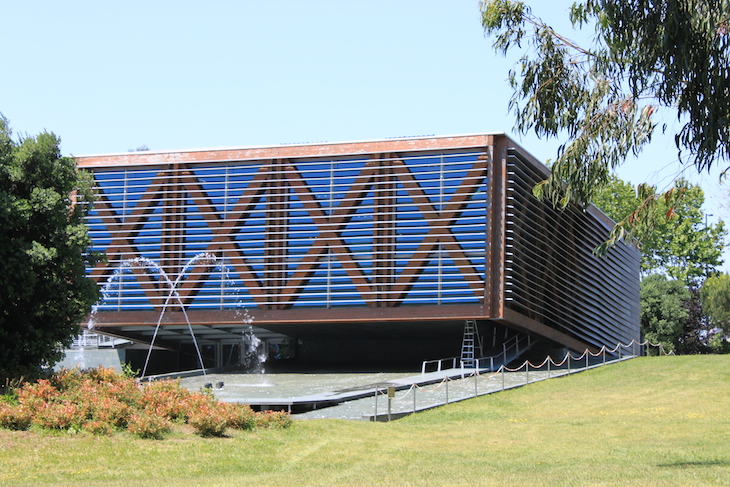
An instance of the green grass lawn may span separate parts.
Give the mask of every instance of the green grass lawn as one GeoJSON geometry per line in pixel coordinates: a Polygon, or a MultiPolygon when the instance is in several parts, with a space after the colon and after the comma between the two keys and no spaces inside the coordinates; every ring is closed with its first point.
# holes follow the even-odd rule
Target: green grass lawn
{"type": "Polygon", "coordinates": [[[530,486],[553,485],[589,486],[643,485],[672,486],[730,485],[730,356],[685,356],[641,358],[458,403],[387,423],[329,420],[296,421],[292,428],[284,430],[231,431],[230,437],[207,439],[182,431],[160,441],[138,439],[126,434],[98,438],[86,434],[55,436],[0,430],[0,486],[54,485],[95,486],[211,486],[392,485],[396,486],[501,485],[530,486]]]}

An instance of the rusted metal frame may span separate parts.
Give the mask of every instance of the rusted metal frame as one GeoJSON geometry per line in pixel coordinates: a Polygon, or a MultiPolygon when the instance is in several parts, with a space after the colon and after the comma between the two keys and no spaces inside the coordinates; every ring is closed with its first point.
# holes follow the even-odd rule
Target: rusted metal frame
{"type": "Polygon", "coordinates": [[[442,244],[466,281],[478,297],[484,290],[484,283],[479,276],[470,259],[466,256],[460,243],[450,229],[456,224],[466,206],[475,192],[483,182],[487,174],[488,157],[480,156],[444,207],[439,218],[441,226],[447,226],[447,232],[442,234],[440,238],[442,244]]]}
{"type": "MultiPolygon", "coordinates": [[[[417,320],[449,321],[454,320],[477,319],[484,314],[482,305],[475,303],[467,303],[457,306],[447,306],[432,304],[383,308],[377,308],[361,306],[357,307],[293,307],[285,309],[275,309],[261,308],[256,311],[256,325],[276,332],[276,325],[289,324],[356,323],[372,323],[397,321],[406,322],[417,320]]],[[[104,312],[104,322],[99,324],[100,329],[124,326],[147,326],[153,330],[160,313],[152,310],[135,310],[133,311],[112,311],[104,312]]],[[[189,320],[196,325],[216,326],[233,325],[243,326],[238,311],[234,309],[191,309],[187,313],[189,320]]],[[[180,311],[171,311],[165,314],[165,320],[161,323],[161,327],[186,325],[185,316],[180,311]]]]}
{"type": "MultiPolygon", "coordinates": [[[[351,186],[343,200],[352,202],[348,205],[340,204],[330,217],[329,221],[341,235],[340,229],[345,227],[349,222],[351,218],[372,187],[372,179],[378,168],[372,163],[367,163],[351,186]]],[[[300,264],[287,282],[283,293],[282,302],[286,302],[290,306],[297,298],[309,281],[319,263],[319,257],[326,249],[324,236],[320,234],[315,240],[300,264]]],[[[289,167],[286,174],[291,176],[290,186],[295,174],[300,181],[302,176],[296,173],[296,168],[289,167]]],[[[362,296],[367,301],[375,299],[371,291],[362,296]]]]}
{"type": "Polygon", "coordinates": [[[397,176],[399,181],[411,198],[424,218],[430,223],[438,219],[440,216],[439,212],[433,206],[430,199],[423,190],[416,178],[412,174],[410,170],[402,160],[392,161],[392,172],[397,176]]]}
{"type": "Polygon", "coordinates": [[[444,243],[449,254],[472,290],[480,297],[483,290],[483,284],[480,279],[473,279],[477,273],[467,256],[463,253],[463,249],[449,228],[455,224],[470,198],[484,179],[487,161],[479,158],[452,196],[442,212],[437,211],[405,163],[401,161],[394,165],[394,172],[428,223],[432,227],[391,288],[391,305],[399,305],[411,290],[417,279],[424,271],[424,266],[431,260],[430,255],[439,243],[444,243]]]}
{"type": "Polygon", "coordinates": [[[450,198],[441,212],[442,218],[444,214],[453,221],[450,226],[459,218],[465,206],[482,183],[487,175],[488,167],[488,158],[484,156],[480,156],[474,163],[472,167],[450,198]]]}
{"type": "Polygon", "coordinates": [[[391,288],[391,294],[390,298],[393,307],[401,304],[413,287],[418,277],[424,272],[426,264],[431,260],[430,254],[434,251],[435,247],[439,244],[441,235],[437,233],[433,234],[429,232],[418,247],[413,253],[410,260],[401,271],[398,278],[391,288]]]}
{"type": "MultiPolygon", "coordinates": [[[[530,225],[538,235],[541,227],[548,225],[548,233],[558,235],[553,228],[562,228],[572,236],[566,240],[573,243],[570,254],[563,251],[557,253],[551,249],[556,265],[548,278],[555,277],[560,280],[555,286],[547,288],[541,303],[533,303],[538,300],[530,290],[522,293],[519,300],[512,301],[528,311],[523,312],[515,306],[514,310],[529,316],[529,311],[544,305],[548,322],[561,329],[594,343],[612,345],[619,341],[632,339],[630,327],[625,326],[622,320],[613,318],[625,308],[621,300],[630,300],[629,295],[624,293],[624,283],[614,275],[622,272],[625,262],[614,253],[603,259],[597,259],[591,256],[592,248],[605,238],[605,233],[597,232],[596,228],[604,228],[601,221],[590,214],[573,207],[557,212],[542,204],[538,210],[535,203],[525,209],[523,221],[535,221],[530,225]],[[539,209],[544,209],[546,216],[541,219],[539,209]]],[[[528,189],[543,176],[520,165],[510,163],[510,170],[514,173],[510,179],[515,200],[526,206],[526,201],[536,201],[528,189]]],[[[544,272],[541,257],[544,252],[538,245],[523,246],[523,254],[530,254],[525,260],[525,267],[533,270],[524,281],[522,287],[527,289],[527,284],[542,280],[541,276],[544,272]]]]}
{"type": "MultiPolygon", "coordinates": [[[[158,196],[163,184],[162,179],[164,173],[160,173],[154,177],[158,182],[149,186],[138,202],[129,216],[124,216],[124,224],[102,190],[95,207],[102,221],[111,235],[112,240],[105,250],[107,256],[117,255],[120,260],[124,257],[124,251],[129,250],[130,258],[139,257],[140,253],[132,241],[139,233],[159,202],[158,196]]],[[[101,262],[92,272],[90,276],[98,282],[114,269],[109,264],[101,262]]]]}
{"type": "MultiPolygon", "coordinates": [[[[218,216],[218,211],[197,177],[190,171],[185,171],[179,178],[179,182],[200,212],[207,225],[213,234],[221,227],[223,219],[218,216]]],[[[179,297],[185,306],[190,305],[216,266],[215,259],[199,259],[193,268],[189,270],[189,278],[181,282],[177,289],[179,297]]],[[[179,261],[184,261],[184,248],[179,253],[179,261]]]]}
{"type": "Polygon", "coordinates": [[[308,252],[305,254],[300,263],[288,279],[283,289],[278,303],[282,308],[291,307],[314,274],[320,263],[320,255],[325,252],[326,247],[317,245],[325,240],[321,235],[316,238],[308,252]]]}
{"type": "Polygon", "coordinates": [[[224,241],[228,238],[237,225],[247,219],[254,208],[265,194],[265,185],[269,177],[266,166],[262,166],[257,172],[250,182],[232,210],[228,214],[227,218],[221,222],[218,233],[215,238],[222,236],[224,241]]]}
{"type": "MultiPolygon", "coordinates": [[[[177,207],[180,211],[173,211],[169,214],[176,215],[178,219],[172,226],[177,229],[178,234],[173,237],[175,240],[172,245],[162,247],[162,254],[173,263],[173,267],[165,272],[174,280],[182,269],[182,263],[185,259],[184,232],[184,214],[182,210],[183,204],[189,196],[200,211],[208,227],[215,233],[215,227],[220,227],[220,220],[217,216],[217,210],[199,180],[191,170],[186,165],[177,165],[174,169],[175,176],[173,181],[176,188],[173,194],[173,206],[177,207]]],[[[188,271],[189,278],[183,281],[176,290],[179,298],[184,306],[189,306],[204,285],[207,278],[211,275],[215,265],[215,259],[199,259],[193,268],[188,271]]]]}
{"type": "Polygon", "coordinates": [[[198,178],[193,173],[188,173],[180,178],[181,184],[185,189],[189,197],[200,211],[201,215],[210,229],[215,234],[216,230],[223,225],[224,219],[219,216],[219,212],[217,208],[214,204],[198,178]]]}
{"type": "MultiPolygon", "coordinates": [[[[103,190],[98,196],[94,206],[99,216],[112,238],[110,245],[104,250],[108,258],[114,249],[120,257],[126,253],[132,255],[139,256],[139,251],[136,246],[130,241],[125,240],[125,245],[118,244],[113,247],[114,244],[118,239],[117,235],[121,234],[123,225],[116,212],[110,204],[103,190]]],[[[97,282],[108,274],[112,269],[107,262],[99,262],[89,275],[97,282]]]]}
{"type": "MultiPolygon", "coordinates": [[[[180,179],[181,165],[170,165],[167,170],[161,173],[165,179],[156,198],[162,201],[162,214],[160,252],[160,267],[171,280],[175,279],[181,268],[181,258],[184,251],[185,209],[186,194],[180,179]]],[[[149,301],[156,307],[162,307],[171,291],[165,287],[165,282],[152,279],[145,268],[135,267],[133,272],[149,301]]]]}
{"type": "MultiPolygon", "coordinates": [[[[511,152],[509,186],[512,202],[521,224],[514,232],[512,245],[518,257],[511,272],[514,280],[514,297],[505,311],[507,318],[513,321],[536,319],[563,334],[575,338],[583,344],[613,344],[622,339],[622,332],[616,329],[616,321],[611,318],[620,307],[613,308],[605,303],[613,298],[612,293],[616,291],[608,282],[612,279],[611,273],[600,267],[595,269],[591,257],[592,241],[600,241],[600,236],[595,235],[584,214],[576,208],[569,208],[563,211],[551,210],[549,206],[535,199],[531,191],[532,186],[545,176],[531,166],[528,160],[516,159],[511,152]],[[564,249],[557,250],[544,242],[557,242],[556,238],[565,240],[564,249]],[[585,281],[585,276],[594,276],[585,281]]],[[[574,344],[570,348],[582,351],[586,346],[574,344]]],[[[610,257],[602,263],[613,266],[610,257]]],[[[542,335],[550,338],[549,331],[542,335]]],[[[559,342],[568,345],[563,339],[559,342]]]]}
{"type": "Polygon", "coordinates": [[[417,249],[413,252],[412,257],[401,272],[398,278],[392,286],[390,300],[395,303],[400,304],[414,286],[417,279],[423,272],[427,263],[431,260],[431,254],[435,249],[437,245],[442,244],[447,251],[463,277],[476,296],[480,297],[484,290],[484,283],[473,266],[470,259],[465,255],[460,244],[451,233],[443,233],[443,229],[435,228],[429,231],[417,249]]]}
{"type": "Polygon", "coordinates": [[[151,166],[163,163],[218,163],[265,160],[273,158],[306,158],[314,156],[321,157],[338,157],[356,154],[369,154],[391,152],[431,151],[448,150],[470,150],[477,147],[484,147],[491,136],[486,134],[477,135],[394,139],[364,142],[291,145],[237,149],[200,150],[188,151],[140,152],[114,155],[77,157],[80,168],[112,167],[121,165],[128,166],[151,166]]]}
{"type": "Polygon", "coordinates": [[[350,221],[351,217],[356,211],[373,187],[373,177],[377,174],[378,168],[376,163],[372,161],[367,163],[360,172],[340,203],[334,210],[331,215],[330,220],[331,224],[339,228],[347,225],[350,221]],[[344,201],[353,202],[345,205],[344,201]]]}
{"type": "Polygon", "coordinates": [[[264,283],[271,303],[268,307],[276,309],[281,306],[278,302],[287,280],[286,258],[288,233],[288,184],[283,173],[286,160],[276,159],[269,164],[270,179],[267,184],[266,229],[264,256],[264,283]]]}
{"type": "MultiPolygon", "coordinates": [[[[486,173],[486,160],[478,159],[474,164],[472,168],[441,211],[437,211],[431,203],[428,197],[423,191],[420,185],[405,165],[399,165],[395,170],[400,181],[415,203],[421,213],[432,227],[451,227],[455,224],[471,197],[484,180],[486,173]]],[[[446,229],[450,234],[450,230],[446,228],[446,229]]]]}
{"type": "Polygon", "coordinates": [[[170,291],[165,280],[163,279],[157,279],[153,277],[145,266],[132,266],[131,270],[143,291],[154,308],[162,308],[167,297],[170,291]]]}
{"type": "Polygon", "coordinates": [[[504,136],[497,136],[492,139],[488,169],[487,201],[488,205],[486,228],[486,275],[484,295],[486,318],[499,319],[504,318],[505,261],[506,210],[506,179],[508,139],[504,136]]]}
{"type": "Polygon", "coordinates": [[[348,191],[346,198],[342,200],[333,216],[326,215],[320,203],[313,194],[297,169],[291,166],[285,173],[290,186],[298,196],[304,207],[320,231],[304,258],[287,282],[285,288],[286,295],[281,297],[280,303],[291,304],[306,285],[315,271],[320,264],[319,257],[329,248],[335,251],[337,258],[355,286],[366,301],[372,301],[374,297],[370,282],[357,261],[353,258],[352,253],[341,237],[341,233],[356,211],[356,207],[366,197],[368,184],[364,183],[372,177],[372,168],[365,167],[357,179],[357,187],[348,191]]]}
{"type": "Polygon", "coordinates": [[[594,354],[599,352],[598,348],[586,342],[571,336],[539,321],[528,317],[510,309],[505,309],[504,321],[515,327],[531,332],[565,346],[579,353],[587,349],[594,354]]]}
{"type": "MultiPolygon", "coordinates": [[[[400,305],[412,288],[419,276],[424,272],[426,264],[431,260],[430,255],[439,243],[441,236],[444,232],[444,228],[435,227],[430,229],[422,241],[421,245],[415,250],[410,259],[391,288],[391,294],[390,298],[393,306],[400,305]]],[[[398,164],[394,164],[394,172],[398,174],[399,180],[431,227],[440,216],[417,181],[403,161],[398,164]]]]}
{"type": "MultiPolygon", "coordinates": [[[[168,171],[162,171],[156,175],[154,180],[159,182],[150,185],[135,206],[129,217],[124,216],[125,223],[121,223],[118,213],[111,207],[106,196],[102,194],[100,206],[107,215],[100,218],[113,236],[113,240],[105,251],[108,255],[114,250],[119,251],[117,259],[123,259],[122,249],[128,249],[133,252],[128,258],[140,257],[140,253],[132,241],[139,233],[160,201],[160,195],[164,190],[165,179],[168,175],[168,171]]],[[[147,298],[154,307],[158,308],[162,306],[166,297],[163,293],[159,292],[164,289],[164,284],[152,276],[143,268],[135,266],[131,270],[147,298]]],[[[107,263],[100,263],[90,275],[98,282],[115,269],[107,263]]]]}
{"type": "Polygon", "coordinates": [[[263,287],[263,285],[256,273],[250,265],[235,241],[232,240],[228,241],[223,241],[212,244],[208,247],[208,251],[214,252],[219,251],[225,254],[227,260],[236,272],[254,301],[259,306],[266,306],[269,302],[269,298],[263,287]]]}
{"type": "Polygon", "coordinates": [[[480,297],[484,290],[484,282],[469,258],[465,254],[459,242],[455,239],[453,235],[442,235],[440,239],[443,246],[447,251],[455,265],[459,269],[460,273],[477,297],[480,297]]]}
{"type": "Polygon", "coordinates": [[[249,263],[235,240],[234,233],[238,225],[245,221],[264,195],[266,190],[265,184],[268,179],[267,166],[262,166],[247,187],[226,219],[222,220],[216,216],[219,225],[213,230],[214,236],[205,251],[215,253],[219,251],[225,254],[227,259],[244,284],[258,306],[267,306],[269,297],[263,289],[263,284],[249,263]]]}
{"type": "Polygon", "coordinates": [[[391,305],[389,298],[389,292],[394,280],[395,229],[397,180],[394,176],[388,160],[394,160],[397,156],[390,154],[375,155],[371,157],[378,162],[378,173],[375,177],[375,183],[373,189],[373,198],[375,209],[374,215],[373,258],[372,282],[376,295],[374,301],[367,304],[376,307],[387,307],[391,305]]]}
{"type": "MultiPolygon", "coordinates": [[[[227,221],[218,216],[218,211],[197,177],[187,170],[178,179],[178,186],[184,189],[200,210],[203,217],[214,236],[213,241],[205,251],[227,250],[234,256],[229,260],[255,299],[262,300],[262,294],[257,292],[261,287],[260,282],[256,279],[255,274],[230,236],[231,228],[238,222],[233,219],[233,225],[226,225],[227,221]],[[221,235],[227,236],[227,242],[221,242],[221,235]]],[[[215,262],[211,259],[202,259],[190,272],[191,278],[182,282],[177,290],[178,294],[184,305],[188,306],[203,286],[215,267],[215,262]]],[[[260,184],[255,184],[248,188],[237,204],[236,209],[239,217],[247,215],[251,207],[256,205],[261,197],[255,191],[263,191],[260,184]]],[[[264,178],[259,177],[257,182],[264,178]]],[[[179,259],[183,257],[181,252],[179,259]]]]}
{"type": "Polygon", "coordinates": [[[160,266],[168,276],[177,276],[181,270],[185,247],[184,241],[186,210],[185,206],[187,195],[180,174],[184,172],[190,175],[190,171],[179,164],[173,164],[167,174],[168,179],[161,192],[161,198],[163,202],[160,257],[160,266]]]}
{"type": "MultiPolygon", "coordinates": [[[[342,200],[352,202],[348,205],[339,206],[329,218],[330,224],[338,228],[344,228],[349,222],[352,216],[357,210],[357,206],[361,204],[372,186],[372,177],[378,169],[369,162],[362,170],[342,200]]],[[[320,234],[315,240],[297,268],[287,282],[283,299],[290,306],[304,289],[314,273],[316,268],[319,264],[319,256],[326,250],[324,236],[320,234]]],[[[374,298],[372,292],[362,295],[364,300],[371,302],[374,298]]]]}

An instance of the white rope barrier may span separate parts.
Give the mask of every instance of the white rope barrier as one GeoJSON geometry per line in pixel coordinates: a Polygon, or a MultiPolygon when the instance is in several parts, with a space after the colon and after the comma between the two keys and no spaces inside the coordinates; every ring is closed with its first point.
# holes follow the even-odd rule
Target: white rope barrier
{"type": "MultiPolygon", "coordinates": [[[[510,368],[505,365],[501,365],[498,370],[483,375],[476,367],[471,373],[465,374],[463,366],[459,378],[453,379],[447,375],[440,382],[427,384],[436,386],[427,388],[414,382],[406,389],[402,389],[398,395],[394,392],[390,396],[387,388],[379,387],[375,389],[375,411],[374,418],[378,419],[378,395],[388,395],[388,421],[391,417],[393,404],[404,400],[412,393],[412,406],[409,411],[402,411],[396,414],[406,414],[418,412],[417,399],[417,392],[427,394],[436,392],[443,386],[445,390],[445,401],[441,403],[431,404],[421,408],[422,410],[450,403],[449,392],[449,382],[465,382],[473,377],[474,383],[474,392],[456,400],[463,400],[479,396],[479,378],[486,382],[496,380],[497,376],[501,376],[501,389],[487,390],[480,395],[506,389],[505,380],[505,373],[525,372],[525,383],[509,385],[516,387],[530,383],[530,372],[539,372],[546,367],[548,379],[558,375],[568,375],[577,371],[586,370],[591,367],[589,359],[601,356],[602,360],[592,366],[595,367],[617,361],[626,360],[622,355],[622,350],[631,350],[631,357],[637,357],[635,347],[655,347],[662,356],[674,355],[673,352],[666,353],[661,343],[655,344],[648,341],[640,342],[633,340],[628,344],[618,343],[614,348],[610,349],[604,345],[595,353],[587,349],[579,356],[574,356],[568,351],[559,363],[549,355],[539,364],[534,364],[526,359],[518,368],[510,368]],[[606,353],[619,355],[617,359],[606,362],[606,353]],[[567,365],[567,372],[560,374],[555,371],[567,365]],[[584,360],[583,366],[572,367],[571,361],[576,364],[584,360]]],[[[533,382],[545,379],[536,378],[533,382]]]]}

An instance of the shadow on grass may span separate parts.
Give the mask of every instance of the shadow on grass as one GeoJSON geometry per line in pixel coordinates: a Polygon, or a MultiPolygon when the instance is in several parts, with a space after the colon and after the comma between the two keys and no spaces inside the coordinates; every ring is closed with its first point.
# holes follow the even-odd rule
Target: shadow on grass
{"type": "Polygon", "coordinates": [[[656,466],[666,468],[681,468],[698,467],[721,466],[730,466],[730,460],[708,460],[706,461],[679,461],[671,463],[659,464],[656,466]]]}

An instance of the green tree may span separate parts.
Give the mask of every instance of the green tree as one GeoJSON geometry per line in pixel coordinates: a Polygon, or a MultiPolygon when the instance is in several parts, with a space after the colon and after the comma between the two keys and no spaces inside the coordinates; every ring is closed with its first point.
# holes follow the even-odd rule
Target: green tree
{"type": "Polygon", "coordinates": [[[710,277],[704,281],[700,291],[700,296],[703,308],[710,319],[711,324],[713,328],[709,337],[709,345],[714,352],[721,353],[730,353],[730,277],[725,273],[710,277]]]}
{"type": "Polygon", "coordinates": [[[730,324],[730,276],[724,273],[710,277],[703,282],[700,292],[703,307],[708,315],[720,326],[730,324]]]}
{"type": "Polygon", "coordinates": [[[681,347],[680,339],[684,333],[686,323],[689,317],[689,312],[685,305],[691,298],[691,293],[687,288],[684,283],[678,280],[671,280],[660,274],[653,274],[644,278],[641,283],[641,301],[640,312],[642,333],[647,340],[653,344],[661,344],[666,352],[677,351],[681,347]]]}
{"type": "Polygon", "coordinates": [[[0,370],[5,377],[21,374],[34,374],[62,357],[62,350],[80,330],[78,324],[98,298],[98,288],[84,273],[89,256],[85,252],[91,242],[83,218],[88,208],[84,203],[73,204],[72,197],[78,193],[80,201],[90,201],[89,179],[77,171],[74,159],[60,155],[58,138],[50,132],[14,140],[6,119],[0,116],[0,370]]]}
{"type": "MultiPolygon", "coordinates": [[[[677,204],[671,206],[664,200],[658,201],[644,217],[651,221],[651,231],[645,233],[639,245],[642,254],[641,269],[644,276],[641,286],[641,320],[643,333],[651,340],[663,343],[666,349],[681,353],[707,353],[713,351],[709,341],[711,337],[712,321],[705,313],[696,283],[713,275],[720,264],[726,233],[723,221],[713,225],[706,225],[705,216],[701,208],[704,202],[704,193],[700,187],[680,180],[676,182],[677,187],[685,186],[685,195],[677,204]],[[686,293],[678,290],[679,285],[684,286],[686,293]],[[665,273],[671,280],[656,275],[665,273]]],[[[595,194],[594,203],[614,220],[620,220],[632,214],[641,201],[632,185],[611,174],[608,184],[595,194]]]]}
{"type": "MultiPolygon", "coordinates": [[[[644,275],[657,272],[665,272],[672,278],[682,280],[688,286],[696,280],[705,278],[716,272],[716,268],[722,264],[722,253],[727,232],[722,221],[711,225],[706,225],[706,216],[702,209],[705,198],[701,187],[679,179],[675,184],[677,188],[683,187],[685,194],[679,201],[671,204],[664,200],[657,201],[652,208],[652,212],[645,217],[652,228],[643,234],[639,243],[642,255],[641,269],[644,275]]],[[[609,216],[616,221],[620,221],[630,216],[637,207],[641,205],[641,200],[632,185],[611,174],[606,185],[595,193],[593,202],[609,216]]]]}
{"type": "Polygon", "coordinates": [[[687,318],[684,322],[684,328],[678,340],[679,344],[675,352],[682,354],[689,354],[710,353],[714,351],[710,345],[711,331],[713,327],[711,321],[704,311],[702,305],[699,288],[692,282],[687,289],[691,295],[684,303],[684,307],[687,312],[687,318]]]}
{"type": "MultiPolygon", "coordinates": [[[[593,200],[597,190],[607,183],[610,173],[631,154],[638,154],[651,139],[657,126],[656,117],[667,116],[683,124],[674,136],[680,158],[701,171],[730,156],[730,127],[727,122],[730,111],[730,71],[728,23],[730,9],[728,0],[657,1],[653,0],[583,0],[573,4],[569,16],[574,28],[592,27],[594,33],[592,46],[580,46],[533,15],[525,2],[510,0],[485,0],[482,4],[482,24],[487,34],[494,36],[494,49],[504,53],[528,40],[528,50],[508,78],[515,92],[509,106],[516,117],[516,129],[523,133],[533,130],[540,137],[559,137],[567,140],[560,147],[549,178],[535,188],[535,194],[548,198],[558,207],[573,202],[584,204],[593,200]]],[[[611,244],[627,234],[640,235],[649,228],[636,224],[660,197],[654,188],[642,185],[639,192],[640,205],[632,215],[618,222],[606,244],[611,244]]],[[[671,205],[683,193],[673,188],[663,195],[671,205]]]]}
{"type": "Polygon", "coordinates": [[[615,221],[621,221],[633,212],[640,203],[636,188],[629,182],[625,181],[614,175],[610,175],[607,180],[607,184],[598,190],[593,197],[592,203],[607,215],[615,221]]]}

